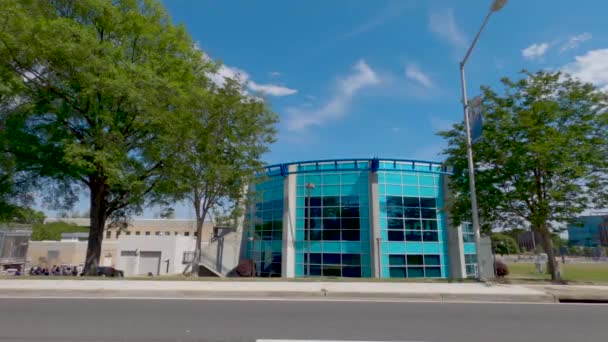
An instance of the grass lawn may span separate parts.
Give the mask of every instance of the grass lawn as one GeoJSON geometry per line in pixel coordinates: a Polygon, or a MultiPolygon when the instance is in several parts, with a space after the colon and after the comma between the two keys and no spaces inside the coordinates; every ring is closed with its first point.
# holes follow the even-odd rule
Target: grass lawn
{"type": "MultiPolygon", "coordinates": [[[[562,265],[564,274],[564,278],[566,281],[578,283],[608,283],[608,263],[594,263],[584,264],[574,263],[562,265]]],[[[536,272],[535,264],[531,263],[510,263],[508,264],[510,275],[506,278],[515,281],[530,281],[549,280],[550,276],[547,274],[540,274],[536,272]]]]}

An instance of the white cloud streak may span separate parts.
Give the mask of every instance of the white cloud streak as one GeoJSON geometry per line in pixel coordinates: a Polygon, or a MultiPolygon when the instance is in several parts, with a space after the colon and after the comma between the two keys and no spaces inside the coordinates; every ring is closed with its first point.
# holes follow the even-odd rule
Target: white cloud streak
{"type": "Polygon", "coordinates": [[[563,67],[562,70],[567,73],[585,82],[591,83],[597,86],[601,89],[608,92],[608,49],[600,49],[596,50],[592,50],[583,55],[575,57],[575,61],[563,67]]]}
{"type": "Polygon", "coordinates": [[[466,35],[463,32],[458,26],[456,22],[453,9],[446,9],[444,10],[431,12],[429,18],[429,30],[440,38],[445,40],[453,46],[457,48],[462,48],[466,47],[467,41],[466,35]]]}
{"type": "Polygon", "coordinates": [[[356,36],[366,32],[371,31],[377,28],[382,26],[388,22],[397,18],[401,16],[406,9],[410,2],[411,1],[397,0],[393,0],[388,3],[385,7],[374,15],[368,20],[345,35],[347,38],[356,36]]]}
{"type": "Polygon", "coordinates": [[[278,97],[283,96],[293,95],[293,94],[297,93],[297,90],[278,85],[272,84],[259,84],[253,81],[249,81],[247,84],[249,89],[253,91],[278,97]]]}
{"type": "Polygon", "coordinates": [[[297,93],[298,90],[275,84],[260,84],[250,79],[250,75],[246,71],[225,65],[221,65],[215,74],[210,74],[209,77],[217,86],[224,86],[226,78],[233,79],[238,79],[241,83],[246,85],[249,90],[267,95],[279,97],[292,95],[297,93]]]}
{"type": "Polygon", "coordinates": [[[409,64],[406,68],[406,77],[411,80],[415,81],[423,86],[427,88],[431,88],[434,86],[433,82],[430,77],[430,76],[425,73],[417,66],[413,64],[409,64]]]}
{"type": "Polygon", "coordinates": [[[382,83],[377,74],[364,60],[360,60],[355,64],[353,72],[345,78],[338,80],[337,84],[337,88],[333,97],[317,109],[311,110],[307,110],[300,107],[287,108],[287,118],[286,123],[288,131],[302,131],[312,126],[323,126],[331,121],[340,119],[345,116],[357,94],[364,89],[382,83]]]}
{"type": "Polygon", "coordinates": [[[547,43],[542,43],[540,44],[533,44],[526,48],[522,50],[522,56],[527,59],[532,60],[539,58],[545,55],[545,54],[549,48],[549,44],[547,43]]]}
{"type": "Polygon", "coordinates": [[[564,52],[576,48],[582,43],[592,39],[592,35],[589,33],[584,33],[570,37],[562,46],[561,45],[560,52],[564,52]]]}

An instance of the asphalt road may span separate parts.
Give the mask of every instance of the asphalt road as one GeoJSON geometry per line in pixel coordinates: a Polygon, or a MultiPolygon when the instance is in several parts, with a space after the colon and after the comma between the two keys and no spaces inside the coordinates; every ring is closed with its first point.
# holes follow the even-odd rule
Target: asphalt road
{"type": "Polygon", "coordinates": [[[0,341],[231,341],[253,341],[263,339],[365,340],[370,341],[485,341],[569,341],[606,341],[608,337],[608,305],[577,305],[561,304],[547,305],[513,304],[409,303],[302,301],[243,301],[203,300],[45,299],[24,298],[20,299],[0,299],[0,341]]]}

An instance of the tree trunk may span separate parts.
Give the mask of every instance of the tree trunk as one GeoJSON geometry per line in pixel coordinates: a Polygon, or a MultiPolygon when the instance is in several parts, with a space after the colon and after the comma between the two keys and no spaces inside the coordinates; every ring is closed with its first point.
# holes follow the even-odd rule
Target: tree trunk
{"type": "Polygon", "coordinates": [[[545,225],[538,227],[538,229],[541,235],[543,247],[548,258],[547,266],[548,272],[551,276],[551,280],[555,282],[561,282],[561,276],[560,278],[559,267],[555,255],[553,245],[553,241],[550,232],[545,225]]]}
{"type": "Polygon", "coordinates": [[[107,208],[107,186],[103,180],[90,178],[90,228],[88,240],[87,251],[83,273],[85,275],[97,275],[97,269],[99,265],[104,229],[107,216],[106,210],[107,208]]]}
{"type": "Polygon", "coordinates": [[[199,262],[201,254],[202,235],[203,225],[203,221],[201,217],[197,215],[196,224],[196,238],[195,253],[195,257],[193,261],[191,269],[192,269],[192,276],[197,277],[199,276],[199,262]]]}

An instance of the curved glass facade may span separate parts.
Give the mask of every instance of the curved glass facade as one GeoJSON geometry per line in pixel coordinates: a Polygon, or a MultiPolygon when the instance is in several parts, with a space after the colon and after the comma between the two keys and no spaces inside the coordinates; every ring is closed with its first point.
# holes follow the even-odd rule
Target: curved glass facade
{"type": "MultiPolygon", "coordinates": [[[[441,164],[431,162],[375,158],[371,159],[347,159],[299,162],[269,166],[265,175],[260,175],[260,181],[250,188],[250,202],[247,219],[248,256],[255,261],[258,276],[313,277],[445,278],[450,275],[448,232],[448,221],[443,211],[445,198],[443,178],[448,172],[441,164]]],[[[462,245],[462,236],[456,235],[455,246],[462,245]]]]}

